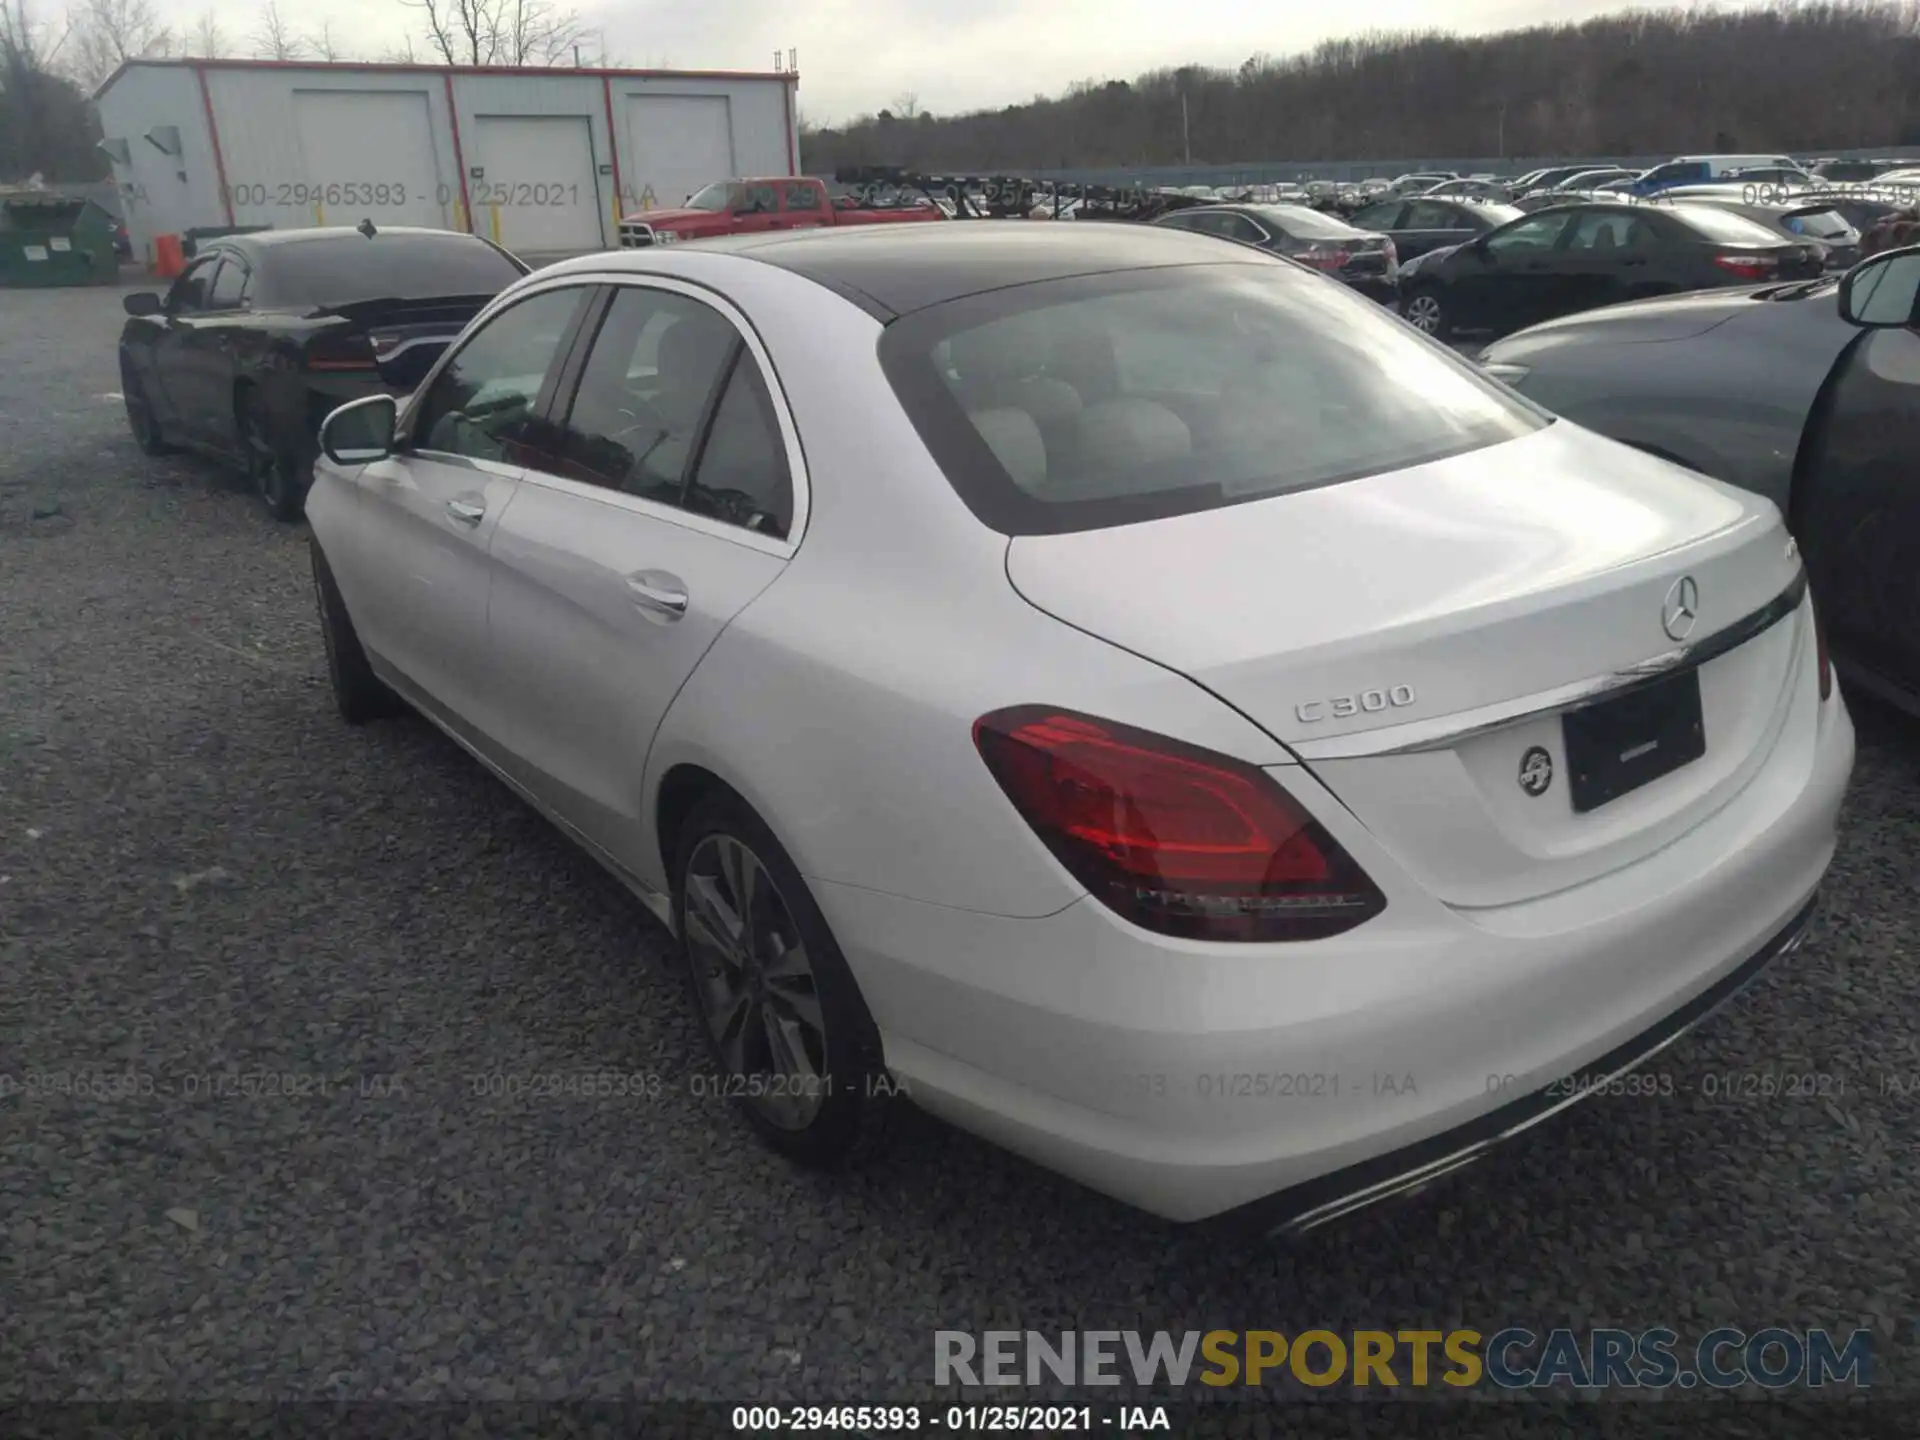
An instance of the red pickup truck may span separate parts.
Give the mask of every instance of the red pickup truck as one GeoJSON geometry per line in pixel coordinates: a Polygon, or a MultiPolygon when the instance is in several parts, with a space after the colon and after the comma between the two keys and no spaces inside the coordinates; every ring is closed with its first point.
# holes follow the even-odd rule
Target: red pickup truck
{"type": "Polygon", "coordinates": [[[728,179],[710,184],[689,198],[683,207],[646,210],[621,218],[620,246],[630,248],[726,235],[815,227],[930,221],[946,218],[943,211],[928,200],[888,207],[864,207],[830,199],[821,180],[805,177],[728,179]]]}

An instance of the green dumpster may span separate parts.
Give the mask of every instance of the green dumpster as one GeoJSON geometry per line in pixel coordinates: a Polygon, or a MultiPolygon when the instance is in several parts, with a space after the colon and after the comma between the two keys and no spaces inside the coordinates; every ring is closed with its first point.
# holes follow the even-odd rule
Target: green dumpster
{"type": "Polygon", "coordinates": [[[113,244],[115,221],[105,209],[88,199],[52,191],[0,190],[0,287],[71,286],[118,283],[118,263],[113,244]]]}

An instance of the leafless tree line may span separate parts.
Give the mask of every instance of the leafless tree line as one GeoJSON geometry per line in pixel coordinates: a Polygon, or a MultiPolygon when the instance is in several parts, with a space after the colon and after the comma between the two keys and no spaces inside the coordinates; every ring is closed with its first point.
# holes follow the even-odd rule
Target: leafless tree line
{"type": "Polygon", "coordinates": [[[802,161],[815,174],[848,164],[897,164],[944,171],[1195,164],[1470,156],[1539,157],[1725,151],[1814,151],[1920,144],[1920,5],[1911,0],[1782,0],[1766,9],[1632,11],[1586,21],[1469,39],[1439,32],[1378,32],[1326,43],[1285,59],[1257,53],[1233,71],[1187,66],[1124,80],[1086,80],[1057,97],[946,118],[926,115],[908,95],[886,110],[834,127],[803,126],[802,161]]]}
{"type": "MultiPolygon", "coordinates": [[[[58,30],[59,49],[45,57],[49,67],[90,91],[128,59],[176,57],[332,61],[360,59],[398,63],[439,62],[447,64],[548,67],[608,64],[604,35],[552,0],[401,0],[420,17],[420,34],[379,52],[363,52],[340,40],[330,20],[303,28],[270,0],[251,34],[230,35],[210,9],[181,28],[165,24],[153,0],[72,0],[57,22],[42,29],[58,30]]],[[[29,0],[4,0],[11,7],[25,6],[29,0]]]]}

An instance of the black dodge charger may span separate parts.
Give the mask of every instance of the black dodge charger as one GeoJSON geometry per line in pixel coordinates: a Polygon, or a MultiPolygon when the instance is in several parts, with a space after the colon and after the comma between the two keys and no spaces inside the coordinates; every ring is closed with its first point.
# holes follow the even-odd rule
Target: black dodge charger
{"type": "Polygon", "coordinates": [[[404,393],[417,385],[444,348],[492,297],[529,270],[524,263],[484,238],[452,232],[400,227],[377,230],[368,222],[359,227],[256,232],[206,243],[164,296],[148,292],[129,294],[119,352],[123,394],[133,436],[150,455],[179,445],[240,464],[279,519],[301,514],[322,419],[343,402],[377,392],[404,393]]]}

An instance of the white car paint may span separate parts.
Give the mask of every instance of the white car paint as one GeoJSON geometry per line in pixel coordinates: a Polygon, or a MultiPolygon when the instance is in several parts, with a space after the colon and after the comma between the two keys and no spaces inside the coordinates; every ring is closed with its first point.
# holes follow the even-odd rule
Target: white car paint
{"type": "Polygon", "coordinates": [[[654,822],[663,777],[698,765],[744,796],[793,856],[855,975],[892,1069],[921,1106],[1124,1200],[1180,1221],[1206,1217],[1442,1136],[1606,1055],[1725,980],[1804,909],[1828,866],[1854,746],[1844,701],[1821,696],[1810,600],[1701,670],[1707,756],[1589,815],[1530,802],[1512,778],[1521,749],[1558,746],[1557,710],[1675,652],[1660,617],[1675,577],[1696,577],[1704,637],[1769,604],[1799,571],[1775,509],[1563,423],[1451,459],[1172,519],[1008,540],[968,510],[894,396],[876,351],[880,322],[822,285],[717,246],[593,255],[539,272],[497,299],[473,330],[524,295],[585,282],[698,287],[718,302],[768,369],[800,514],[781,543],[628,496],[522,471],[485,475],[487,540],[433,518],[433,479],[404,456],[357,469],[322,461],[307,511],[376,670],[555,818],[666,918],[672,881],[654,822]],[[1383,913],[1327,940],[1252,943],[1169,938],[1122,919],[1056,860],[982,763],[970,729],[987,712],[1032,702],[1105,717],[1263,769],[1385,893],[1383,913]],[[666,632],[634,615],[624,577],[671,566],[697,598],[692,627],[666,632]],[[1302,718],[1334,698],[1406,688],[1417,700],[1324,720],[1302,718]]]}

